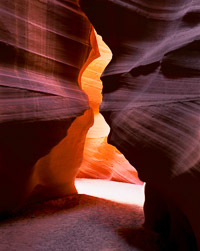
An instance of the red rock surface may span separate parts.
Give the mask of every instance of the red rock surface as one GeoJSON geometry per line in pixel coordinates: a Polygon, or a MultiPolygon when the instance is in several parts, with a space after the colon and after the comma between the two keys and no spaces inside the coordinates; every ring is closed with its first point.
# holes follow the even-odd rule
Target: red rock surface
{"type": "Polygon", "coordinates": [[[74,185],[74,180],[81,162],[86,133],[93,122],[93,114],[89,107],[87,95],[82,91],[80,80],[83,71],[92,60],[99,55],[93,29],[87,18],[79,7],[78,1],[40,1],[16,0],[14,1],[1,1],[0,6],[1,37],[0,46],[1,63],[0,68],[0,184],[0,214],[8,213],[17,210],[30,200],[34,201],[52,198],[76,192],[74,185]]]}
{"type": "Polygon", "coordinates": [[[128,162],[118,150],[106,142],[109,129],[103,118],[99,113],[99,105],[102,99],[100,75],[111,57],[111,53],[101,40],[99,44],[102,55],[98,61],[91,62],[100,55],[93,27],[85,15],[81,10],[76,0],[68,1],[63,3],[52,0],[47,2],[41,1],[16,0],[0,2],[1,39],[0,44],[1,59],[0,70],[0,199],[0,214],[9,213],[17,210],[25,204],[75,193],[74,180],[80,167],[79,177],[86,177],[110,179],[136,183],[140,183],[136,171],[128,162]],[[94,126],[90,131],[85,142],[87,132],[93,123],[94,118],[94,126]]]}

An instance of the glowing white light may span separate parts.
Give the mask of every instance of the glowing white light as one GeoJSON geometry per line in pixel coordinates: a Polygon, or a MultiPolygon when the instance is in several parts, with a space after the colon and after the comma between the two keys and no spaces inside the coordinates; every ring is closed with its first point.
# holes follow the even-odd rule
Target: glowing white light
{"type": "Polygon", "coordinates": [[[82,179],[76,179],[75,184],[79,194],[84,194],[113,201],[121,203],[132,204],[138,205],[139,206],[143,206],[144,202],[144,185],[138,185],[112,181],[96,179],[84,179],[80,178],[82,179]]]}
{"type": "Polygon", "coordinates": [[[100,113],[96,114],[95,114],[94,118],[94,122],[93,126],[89,129],[87,136],[87,138],[98,138],[107,137],[110,131],[110,127],[108,125],[105,121],[103,117],[100,113]]]}

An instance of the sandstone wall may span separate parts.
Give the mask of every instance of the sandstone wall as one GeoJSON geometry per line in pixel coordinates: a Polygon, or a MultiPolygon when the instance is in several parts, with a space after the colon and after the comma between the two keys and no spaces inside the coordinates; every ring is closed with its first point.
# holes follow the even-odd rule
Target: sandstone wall
{"type": "Polygon", "coordinates": [[[16,211],[28,202],[48,199],[75,193],[74,180],[81,162],[86,133],[93,122],[93,114],[89,105],[87,95],[82,91],[80,80],[83,71],[91,61],[99,55],[94,33],[92,26],[79,7],[78,1],[41,1],[18,0],[14,1],[0,1],[0,30],[1,34],[0,45],[0,56],[1,60],[0,69],[0,189],[0,213],[4,214],[16,211]]]}
{"type": "Polygon", "coordinates": [[[146,191],[145,212],[146,226],[154,230],[165,233],[165,237],[169,240],[170,248],[177,250],[189,250],[195,248],[196,243],[200,246],[200,217],[198,212],[200,208],[200,198],[199,194],[200,184],[200,108],[199,104],[200,92],[200,74],[199,54],[200,36],[199,1],[180,0],[174,1],[161,1],[133,0],[129,1],[113,0],[80,0],[81,6],[96,30],[102,37],[113,53],[113,57],[101,77],[103,84],[103,100],[100,107],[100,111],[108,123],[111,129],[108,139],[109,143],[117,147],[137,170],[140,178],[146,182],[146,191]]]}

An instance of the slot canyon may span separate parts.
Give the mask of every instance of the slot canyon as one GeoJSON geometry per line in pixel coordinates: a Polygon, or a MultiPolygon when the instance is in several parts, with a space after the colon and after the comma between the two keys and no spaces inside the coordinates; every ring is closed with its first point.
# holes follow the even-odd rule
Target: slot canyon
{"type": "MultiPolygon", "coordinates": [[[[8,0],[0,2],[0,97],[0,234],[0,250],[89,250],[158,250],[191,251],[200,250],[200,111],[199,105],[200,87],[200,0],[154,0],[150,3],[146,0],[8,0]],[[56,231],[57,241],[61,237],[55,227],[59,221],[59,209],[64,220],[69,221],[68,229],[74,224],[75,228],[69,235],[69,240],[62,245],[55,243],[50,246],[34,246],[29,236],[24,239],[16,234],[17,222],[27,221],[31,225],[35,223],[29,219],[50,215],[51,221],[44,223],[56,231]],[[81,236],[74,233],[78,229],[82,234],[90,228],[91,244],[82,244],[81,236]],[[118,237],[110,237],[109,226],[114,226],[120,237],[125,235],[126,243],[118,241],[118,237]],[[100,224],[97,211],[104,227],[100,235],[94,231],[100,224]],[[15,241],[20,240],[17,246],[9,243],[9,232],[15,241]],[[139,227],[143,237],[137,235],[134,226],[139,227]],[[95,204],[95,211],[76,211],[77,208],[92,210],[95,204]],[[106,241],[106,237],[115,238],[113,242],[106,241]],[[135,225],[127,225],[133,220],[135,225]],[[82,215],[87,218],[84,222],[82,215]]],[[[45,230],[39,222],[38,227],[38,237],[40,231],[45,235],[45,230]]],[[[18,231],[24,234],[29,227],[25,226],[18,231]]],[[[54,234],[48,239],[53,241],[54,234]]],[[[37,234],[37,225],[33,231],[37,234]]]]}

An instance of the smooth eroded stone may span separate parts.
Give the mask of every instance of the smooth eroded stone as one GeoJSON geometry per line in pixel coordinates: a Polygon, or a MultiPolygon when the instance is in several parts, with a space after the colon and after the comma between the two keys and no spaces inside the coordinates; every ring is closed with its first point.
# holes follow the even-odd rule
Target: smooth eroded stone
{"type": "Polygon", "coordinates": [[[98,55],[98,51],[94,33],[92,26],[85,15],[81,10],[77,0],[61,1],[7,0],[0,3],[0,113],[0,214],[16,211],[29,200],[34,201],[57,197],[76,192],[74,181],[78,168],[81,163],[85,136],[93,121],[93,114],[89,108],[88,97],[82,90],[80,80],[83,70],[98,55]]]}
{"type": "MultiPolygon", "coordinates": [[[[156,197],[158,191],[170,215],[170,227],[168,235],[170,240],[177,248],[181,248],[180,239],[191,242],[195,245],[195,239],[200,249],[200,219],[199,215],[200,205],[200,179],[199,175],[200,171],[200,70],[200,17],[199,13],[200,7],[199,0],[192,1],[188,0],[165,1],[155,0],[150,2],[146,0],[132,0],[128,1],[116,0],[80,0],[81,6],[96,30],[102,37],[113,53],[113,57],[101,77],[103,84],[103,99],[100,109],[111,130],[107,141],[117,147],[137,170],[140,178],[148,184],[147,189],[152,189],[145,207],[145,218],[157,222],[156,214],[151,214],[152,209],[159,210],[159,202],[150,198],[156,197]],[[190,231],[196,238],[190,239],[190,231]],[[180,225],[181,219],[188,224],[180,225]],[[175,217],[180,212],[180,218],[175,217]],[[189,234],[183,235],[184,232],[189,234]]],[[[165,217],[165,213],[161,214],[160,219],[165,217]]]]}

